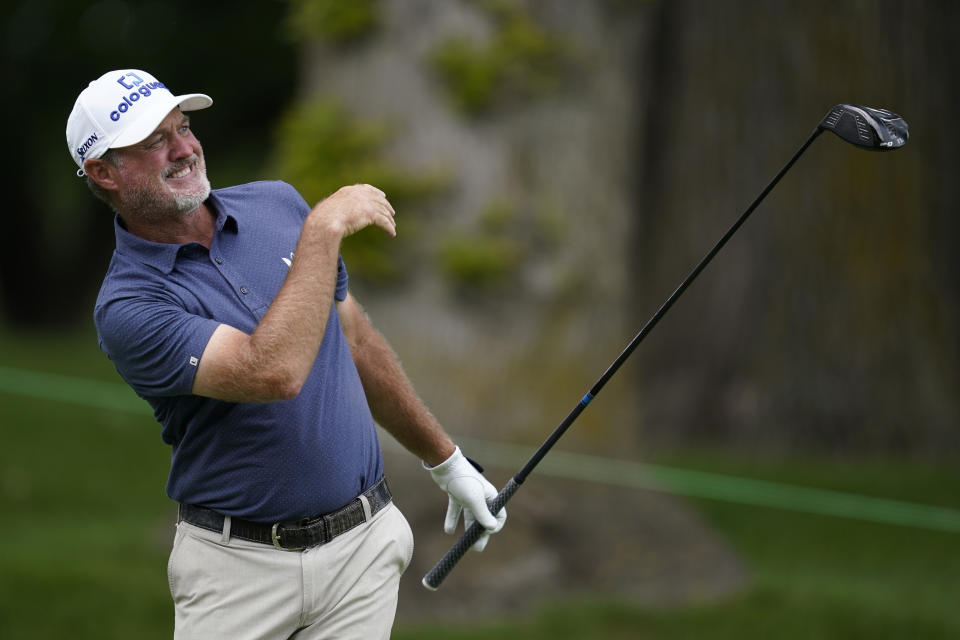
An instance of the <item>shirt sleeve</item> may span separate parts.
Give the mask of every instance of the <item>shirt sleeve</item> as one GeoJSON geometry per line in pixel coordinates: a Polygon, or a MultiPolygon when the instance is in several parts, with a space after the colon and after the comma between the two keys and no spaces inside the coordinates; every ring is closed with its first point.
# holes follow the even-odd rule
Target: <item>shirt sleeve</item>
{"type": "Polygon", "coordinates": [[[345,300],[348,292],[348,274],[342,256],[338,257],[337,276],[336,288],[334,294],[335,300],[341,302],[345,300]]]}
{"type": "Polygon", "coordinates": [[[95,318],[100,346],[113,363],[121,377],[142,397],[190,395],[199,360],[207,343],[220,322],[192,314],[162,294],[139,291],[135,295],[117,296],[95,309],[95,318]]]}

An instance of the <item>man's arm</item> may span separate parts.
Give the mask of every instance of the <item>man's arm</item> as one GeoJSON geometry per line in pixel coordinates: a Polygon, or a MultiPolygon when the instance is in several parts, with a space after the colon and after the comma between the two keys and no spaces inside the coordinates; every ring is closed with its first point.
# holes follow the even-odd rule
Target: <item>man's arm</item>
{"type": "Polygon", "coordinates": [[[502,509],[495,515],[491,514],[487,505],[497,494],[497,490],[460,451],[417,395],[394,353],[380,333],[374,328],[358,302],[350,294],[338,304],[338,313],[374,418],[403,446],[421,459],[435,481],[449,496],[444,528],[447,533],[454,533],[462,512],[466,529],[476,520],[487,530],[471,548],[481,552],[486,545],[490,534],[500,530],[506,521],[506,510],[502,509]]]}
{"type": "Polygon", "coordinates": [[[251,335],[223,323],[214,331],[200,359],[193,386],[194,394],[235,402],[261,402],[288,399],[296,396],[310,373],[322,341],[333,300],[337,274],[337,262],[342,239],[370,225],[376,225],[395,237],[394,210],[381,191],[369,185],[356,185],[342,188],[315,206],[304,222],[292,265],[285,281],[266,314],[251,335]]]}
{"type": "Polygon", "coordinates": [[[396,438],[398,442],[429,465],[434,466],[446,460],[453,454],[456,447],[435,418],[416,393],[394,352],[383,337],[373,326],[359,303],[348,293],[346,300],[337,303],[339,317],[375,420],[396,438]]]}

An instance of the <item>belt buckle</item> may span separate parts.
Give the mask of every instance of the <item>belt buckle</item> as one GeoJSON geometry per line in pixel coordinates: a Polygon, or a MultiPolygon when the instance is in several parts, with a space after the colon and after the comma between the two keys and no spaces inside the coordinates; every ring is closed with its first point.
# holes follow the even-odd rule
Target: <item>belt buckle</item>
{"type": "Polygon", "coordinates": [[[290,548],[282,546],[279,535],[278,528],[281,523],[278,522],[272,525],[271,534],[271,539],[274,546],[278,549],[284,551],[301,551],[307,548],[305,547],[300,547],[290,548]]]}

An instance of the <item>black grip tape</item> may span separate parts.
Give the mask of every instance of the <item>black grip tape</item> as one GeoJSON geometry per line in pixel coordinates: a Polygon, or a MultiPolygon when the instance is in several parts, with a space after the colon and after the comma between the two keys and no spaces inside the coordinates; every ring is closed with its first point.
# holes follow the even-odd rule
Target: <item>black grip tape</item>
{"type": "MultiPolygon", "coordinates": [[[[451,547],[448,551],[422,579],[423,586],[432,591],[437,590],[448,575],[471,547],[481,536],[485,530],[482,525],[475,521],[451,547]]],[[[487,504],[492,514],[496,515],[500,511],[519,488],[519,484],[513,477],[495,498],[487,504]]]]}

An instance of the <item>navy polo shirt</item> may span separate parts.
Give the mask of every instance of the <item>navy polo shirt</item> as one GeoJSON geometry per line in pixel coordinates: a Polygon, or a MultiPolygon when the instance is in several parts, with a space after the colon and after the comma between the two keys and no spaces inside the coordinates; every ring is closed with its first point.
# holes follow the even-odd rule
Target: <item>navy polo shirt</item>
{"type": "MultiPolygon", "coordinates": [[[[267,403],[229,403],[191,394],[194,377],[208,339],[221,322],[252,334],[285,280],[309,206],[292,186],[280,182],[258,182],[212,191],[207,203],[216,214],[216,230],[209,250],[198,243],[177,245],[148,242],[126,231],[116,219],[116,247],[93,312],[100,345],[125,381],[151,405],[162,428],[162,439],[173,448],[167,493],[175,501],[205,506],[224,514],[262,522],[293,520],[336,510],[376,483],[383,471],[375,425],[333,303],[318,357],[298,397],[287,401],[267,403]]],[[[347,295],[347,273],[340,259],[334,298],[341,302],[347,295]]]]}

